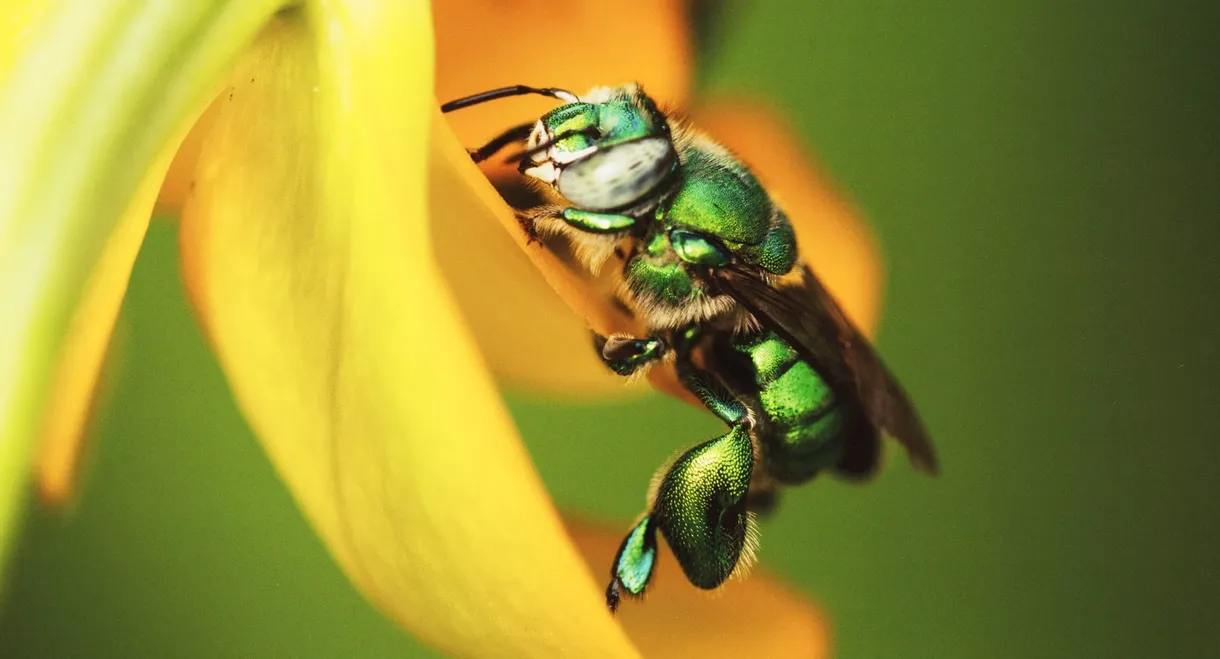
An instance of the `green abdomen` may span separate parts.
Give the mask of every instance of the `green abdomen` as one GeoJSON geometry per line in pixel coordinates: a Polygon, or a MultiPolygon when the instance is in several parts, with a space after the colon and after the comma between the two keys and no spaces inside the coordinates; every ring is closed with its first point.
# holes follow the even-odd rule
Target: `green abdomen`
{"type": "Polygon", "coordinates": [[[823,378],[784,341],[772,333],[766,332],[736,339],[732,349],[749,360],[740,362],[749,373],[746,383],[752,391],[742,392],[755,416],[755,434],[766,453],[764,463],[773,477],[781,482],[793,484],[807,480],[823,469],[833,466],[839,459],[846,432],[845,418],[833,391],[823,378]]]}

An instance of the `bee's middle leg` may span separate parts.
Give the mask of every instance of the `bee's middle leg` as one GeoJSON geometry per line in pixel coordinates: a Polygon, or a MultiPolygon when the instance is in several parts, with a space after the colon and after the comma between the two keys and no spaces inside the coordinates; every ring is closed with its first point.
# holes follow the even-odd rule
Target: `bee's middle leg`
{"type": "Polygon", "coordinates": [[[670,349],[668,343],[661,337],[656,336],[644,338],[639,338],[623,335],[604,336],[595,332],[593,335],[594,347],[599,357],[606,366],[619,375],[630,376],[649,364],[662,359],[670,349]]]}

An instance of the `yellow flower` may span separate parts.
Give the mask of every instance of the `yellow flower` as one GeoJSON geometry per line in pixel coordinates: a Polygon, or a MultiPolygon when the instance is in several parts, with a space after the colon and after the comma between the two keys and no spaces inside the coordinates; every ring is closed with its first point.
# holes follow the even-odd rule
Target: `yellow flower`
{"type": "MultiPolygon", "coordinates": [[[[37,441],[39,485],[48,499],[65,497],[89,402],[133,262],[155,203],[180,214],[181,263],[188,293],[241,409],[309,520],[347,575],[378,608],[428,643],[460,656],[739,656],[824,656],[827,645],[824,623],[801,599],[762,575],[726,587],[723,597],[710,598],[675,579],[663,580],[647,602],[611,619],[602,602],[602,579],[622,531],[564,525],[543,488],[500,400],[488,365],[504,380],[540,391],[603,395],[621,388],[588,351],[585,322],[604,328],[620,321],[574,277],[537,248],[526,249],[511,213],[463,151],[520,114],[539,115],[538,100],[523,99],[442,119],[435,100],[519,81],[576,88],[639,79],[655,96],[679,106],[688,102],[689,47],[684,2],[639,2],[608,13],[599,3],[449,1],[431,8],[422,0],[115,0],[108,2],[8,2],[0,19],[0,369],[0,561],[8,547],[37,441]],[[650,44],[601,58],[555,58],[518,46],[561,34],[650,44]]],[[[753,163],[789,211],[818,270],[863,326],[875,321],[878,277],[869,235],[812,171],[784,129],[763,110],[736,102],[695,112],[697,120],[753,163]]],[[[661,571],[680,574],[669,557],[661,571]]]]}

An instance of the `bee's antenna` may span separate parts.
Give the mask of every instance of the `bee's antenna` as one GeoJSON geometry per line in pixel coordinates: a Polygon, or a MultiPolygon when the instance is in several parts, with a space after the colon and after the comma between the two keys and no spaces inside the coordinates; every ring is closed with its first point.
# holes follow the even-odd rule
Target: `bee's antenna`
{"type": "Polygon", "coordinates": [[[450,101],[441,106],[441,112],[446,113],[490,101],[508,97],[532,94],[547,96],[558,99],[567,103],[575,103],[579,100],[575,95],[568,91],[556,88],[535,88],[523,85],[515,85],[482,92],[450,101]]]}

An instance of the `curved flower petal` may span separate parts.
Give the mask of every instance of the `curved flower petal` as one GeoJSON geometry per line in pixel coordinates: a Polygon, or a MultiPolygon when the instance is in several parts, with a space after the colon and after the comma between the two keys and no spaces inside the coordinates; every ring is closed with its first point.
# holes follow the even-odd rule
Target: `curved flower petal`
{"type": "MultiPolygon", "coordinates": [[[[543,77],[582,91],[597,84],[640,78],[657,95],[680,103],[689,93],[690,49],[684,2],[642,3],[636,12],[615,10],[607,22],[605,12],[592,3],[494,3],[484,0],[437,3],[434,9],[439,63],[436,89],[442,98],[543,77]],[[506,38],[535,30],[568,31],[584,29],[611,41],[643,39],[660,45],[627,57],[574,58],[560,63],[505,46],[506,38]],[[641,22],[630,19],[644,10],[657,19],[641,22]]],[[[477,234],[477,248],[472,248],[471,229],[465,222],[433,222],[433,240],[440,265],[494,373],[508,384],[539,395],[592,400],[644,390],[640,381],[629,383],[609,372],[595,357],[584,321],[572,315],[510,238],[497,229],[477,234]]],[[[520,116],[521,110],[534,119],[553,104],[553,100],[535,99],[508,99],[487,108],[475,108],[448,117],[449,123],[463,128],[471,145],[512,124],[505,117],[520,116]]],[[[171,166],[157,204],[160,210],[172,212],[179,210],[193,180],[195,163],[217,103],[211,106],[187,138],[171,166]]],[[[462,208],[443,208],[456,202],[446,189],[459,183],[443,171],[431,177],[433,217],[462,217],[462,208]]],[[[462,168],[462,176],[480,176],[475,168],[462,168]]],[[[515,175],[511,168],[498,174],[515,175]]]]}
{"type": "Polygon", "coordinates": [[[116,225],[85,287],[80,303],[71,319],[58,360],[45,410],[35,470],[39,493],[43,503],[58,505],[66,504],[73,494],[88,420],[94,405],[97,383],[107,356],[114,328],[134,263],[148,226],[153,204],[175,149],[168,149],[146,177],[131,205],[116,225]]]}
{"type": "MultiPolygon", "coordinates": [[[[452,193],[459,189],[486,185],[484,174],[466,161],[459,170],[443,166],[432,168],[429,178],[431,229],[436,258],[481,350],[499,380],[536,395],[593,400],[642,391],[641,381],[627,382],[607,370],[592,350],[587,322],[572,313],[541,276],[512,238],[494,223],[486,223],[480,232],[478,225],[467,220],[487,217],[481,205],[467,206],[475,197],[452,193]]],[[[203,142],[224,99],[214,102],[190,131],[173,160],[157,200],[157,208],[164,212],[179,212],[195,180],[195,168],[203,142]]],[[[449,130],[443,119],[434,124],[434,129],[449,130]]]]}
{"type": "Polygon", "coordinates": [[[351,1],[309,4],[307,10],[281,12],[238,67],[201,153],[194,190],[183,211],[181,240],[184,274],[194,304],[245,415],[305,513],[347,574],[385,613],[444,651],[467,657],[636,656],[630,642],[601,606],[599,591],[569,540],[518,438],[432,259],[428,233],[425,168],[432,111],[430,29],[426,2],[371,3],[351,1]]]}
{"type": "Polygon", "coordinates": [[[706,103],[694,116],[696,124],[734,151],[752,168],[771,194],[791,217],[803,256],[865,334],[870,336],[874,333],[879,315],[882,281],[879,253],[873,236],[854,208],[833,190],[825,175],[817,169],[801,145],[801,137],[774,112],[755,102],[725,99],[706,103]]]}
{"type": "MultiPolygon", "coordinates": [[[[625,601],[616,615],[638,648],[647,657],[749,657],[821,658],[830,656],[830,635],[827,623],[810,603],[760,570],[755,570],[748,579],[732,581],[711,594],[692,586],[683,579],[680,567],[670,552],[662,550],[657,580],[643,602],[625,601]]],[[[585,522],[569,522],[569,532],[596,575],[611,565],[621,540],[621,530],[615,531],[585,522]]]]}
{"type": "MultiPolygon", "coordinates": [[[[30,442],[43,427],[55,369],[73,316],[123,211],[137,212],[132,199],[151,171],[168,164],[166,145],[181,137],[212,83],[258,22],[272,9],[269,1],[117,0],[106,4],[82,3],[71,12],[50,12],[22,40],[28,47],[18,55],[5,54],[13,66],[0,93],[0,237],[0,349],[0,565],[27,477],[30,442]]],[[[157,185],[147,184],[148,204],[157,185]]],[[[131,230],[139,233],[139,217],[131,230]]]]}
{"type": "MultiPolygon", "coordinates": [[[[579,94],[595,86],[640,82],[660,102],[684,105],[691,89],[692,48],[687,13],[688,0],[620,0],[612,5],[594,0],[555,2],[551,0],[450,0],[434,3],[437,61],[436,94],[442,101],[512,84],[567,88],[579,94]]],[[[454,113],[448,118],[464,144],[484,141],[515,123],[534,120],[555,104],[552,99],[520,97],[454,113]]]]}

